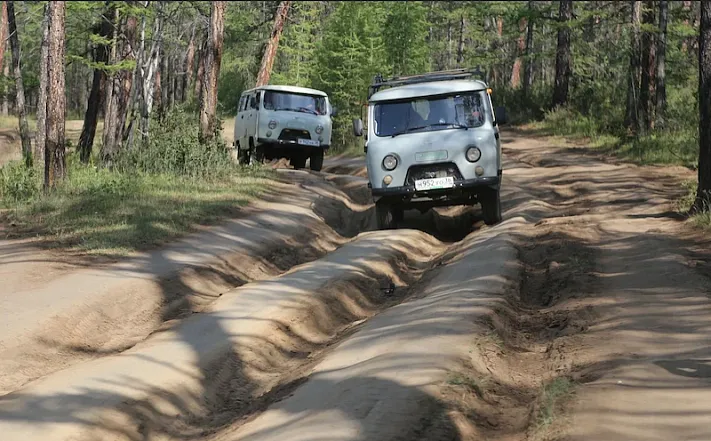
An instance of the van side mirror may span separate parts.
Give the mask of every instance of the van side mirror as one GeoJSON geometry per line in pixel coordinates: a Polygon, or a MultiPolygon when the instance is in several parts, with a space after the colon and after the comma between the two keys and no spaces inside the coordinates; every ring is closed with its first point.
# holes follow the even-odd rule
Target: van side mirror
{"type": "Polygon", "coordinates": [[[363,123],[361,119],[357,118],[353,120],[353,132],[354,136],[358,137],[363,136],[363,123]]]}
{"type": "Polygon", "coordinates": [[[508,120],[506,110],[503,106],[500,106],[495,109],[495,116],[497,124],[500,125],[507,124],[508,120]]]}
{"type": "Polygon", "coordinates": [[[331,111],[331,115],[332,117],[337,115],[338,111],[337,107],[333,106],[332,105],[331,111]]]}

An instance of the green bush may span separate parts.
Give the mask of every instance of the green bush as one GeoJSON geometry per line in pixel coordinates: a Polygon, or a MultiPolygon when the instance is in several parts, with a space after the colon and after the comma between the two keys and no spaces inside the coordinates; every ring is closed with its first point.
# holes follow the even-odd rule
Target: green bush
{"type": "Polygon", "coordinates": [[[223,177],[235,170],[235,165],[232,161],[228,150],[221,136],[219,126],[213,141],[206,145],[199,142],[198,135],[199,130],[198,121],[195,114],[189,112],[184,108],[179,107],[172,110],[161,119],[155,119],[151,121],[150,135],[145,143],[135,148],[123,150],[117,157],[117,167],[119,171],[128,172],[140,172],[154,174],[169,174],[197,178],[218,178],[223,177]]]}
{"type": "Polygon", "coordinates": [[[6,203],[9,202],[17,203],[33,199],[39,195],[41,190],[41,184],[40,175],[36,168],[27,168],[22,161],[17,161],[6,165],[0,169],[0,200],[6,203]]]}

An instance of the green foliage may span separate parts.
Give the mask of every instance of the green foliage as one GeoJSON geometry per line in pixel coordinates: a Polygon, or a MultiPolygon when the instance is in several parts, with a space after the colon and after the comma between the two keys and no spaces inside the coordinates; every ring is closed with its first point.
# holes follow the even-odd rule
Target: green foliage
{"type": "Polygon", "coordinates": [[[135,171],[154,174],[170,174],[195,178],[221,178],[230,174],[235,170],[235,166],[223,141],[218,128],[214,141],[206,145],[200,143],[198,137],[198,119],[194,113],[187,112],[183,107],[176,107],[163,118],[153,120],[148,138],[145,144],[137,148],[123,150],[118,156],[117,163],[119,170],[126,172],[135,171]]]}
{"type": "Polygon", "coordinates": [[[427,11],[422,2],[399,2],[387,2],[387,9],[385,22],[383,28],[383,38],[386,43],[385,51],[391,64],[391,72],[396,75],[406,75],[419,73],[430,70],[430,54],[426,39],[429,26],[426,15],[427,11]]]}
{"type": "Polygon", "coordinates": [[[129,252],[151,248],[186,234],[197,224],[212,223],[231,215],[240,207],[267,188],[269,174],[266,170],[246,168],[222,179],[197,179],[181,176],[123,172],[84,166],[71,154],[68,163],[68,178],[50,196],[33,196],[17,206],[8,215],[20,231],[43,232],[49,240],[60,246],[68,246],[81,251],[103,254],[119,255],[129,252]]]}
{"type": "Polygon", "coordinates": [[[41,183],[38,177],[39,174],[37,168],[27,168],[24,163],[18,161],[6,165],[0,169],[0,199],[5,204],[21,202],[34,199],[39,195],[41,188],[41,183]]]}
{"type": "Polygon", "coordinates": [[[313,86],[329,94],[330,99],[339,109],[339,113],[334,119],[334,129],[333,138],[334,150],[345,147],[349,144],[360,142],[354,139],[350,131],[350,123],[353,118],[361,117],[362,106],[366,100],[367,89],[376,73],[383,72],[387,66],[382,35],[384,12],[384,8],[381,2],[343,2],[338,4],[325,26],[323,38],[316,51],[318,69],[314,73],[313,86]]]}

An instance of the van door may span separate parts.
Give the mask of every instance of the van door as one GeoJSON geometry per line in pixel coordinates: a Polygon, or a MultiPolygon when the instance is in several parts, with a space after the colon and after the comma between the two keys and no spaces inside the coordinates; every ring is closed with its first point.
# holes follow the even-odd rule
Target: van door
{"type": "Polygon", "coordinates": [[[243,140],[245,127],[243,118],[244,116],[243,110],[246,99],[246,95],[243,94],[240,98],[238,103],[237,112],[235,116],[234,129],[233,137],[235,142],[239,143],[240,146],[244,148],[243,140]]]}
{"type": "Polygon", "coordinates": [[[257,131],[258,115],[260,107],[261,90],[251,95],[249,99],[248,107],[247,127],[246,129],[248,138],[253,137],[256,146],[258,136],[257,131]]]}

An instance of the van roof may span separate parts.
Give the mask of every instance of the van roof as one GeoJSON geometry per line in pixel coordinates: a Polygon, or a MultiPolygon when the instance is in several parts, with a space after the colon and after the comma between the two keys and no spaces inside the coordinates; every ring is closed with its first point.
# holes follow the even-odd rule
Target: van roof
{"type": "Polygon", "coordinates": [[[447,81],[433,81],[394,87],[377,92],[370,97],[369,101],[373,102],[397,100],[440,95],[463,92],[486,90],[488,86],[483,81],[477,80],[451,80],[447,81]]]}
{"type": "Polygon", "coordinates": [[[291,93],[307,94],[312,95],[327,97],[327,94],[324,92],[319,90],[308,88],[295,86],[277,85],[265,85],[262,86],[246,90],[242,93],[247,93],[252,92],[258,90],[268,90],[291,93]]]}

